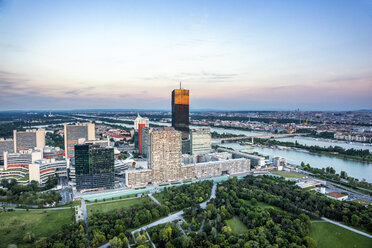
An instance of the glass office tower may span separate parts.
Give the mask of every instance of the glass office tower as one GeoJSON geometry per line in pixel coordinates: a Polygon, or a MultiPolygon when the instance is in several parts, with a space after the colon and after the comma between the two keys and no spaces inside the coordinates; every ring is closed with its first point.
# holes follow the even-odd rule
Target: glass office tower
{"type": "Polygon", "coordinates": [[[76,182],[76,186],[77,190],[98,189],[109,189],[114,188],[115,181],[114,166],[114,148],[104,148],[93,145],[88,144],[84,145],[75,145],[75,164],[76,182]]]}
{"type": "Polygon", "coordinates": [[[174,127],[176,131],[177,130],[182,132],[182,139],[184,140],[189,138],[189,90],[183,89],[176,89],[172,91],[172,127],[174,127]]]}

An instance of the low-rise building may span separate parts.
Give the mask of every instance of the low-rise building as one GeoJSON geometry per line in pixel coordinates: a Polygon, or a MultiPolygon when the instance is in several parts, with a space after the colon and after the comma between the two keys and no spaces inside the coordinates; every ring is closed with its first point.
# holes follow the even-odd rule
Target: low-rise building
{"type": "Polygon", "coordinates": [[[45,159],[41,159],[35,161],[29,165],[29,181],[36,181],[41,185],[45,184],[50,176],[67,177],[67,163],[65,160],[45,159]]]}

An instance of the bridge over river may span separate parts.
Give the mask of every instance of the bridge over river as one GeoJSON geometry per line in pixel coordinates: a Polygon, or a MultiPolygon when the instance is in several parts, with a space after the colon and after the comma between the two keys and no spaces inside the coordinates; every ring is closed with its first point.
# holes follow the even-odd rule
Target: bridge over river
{"type": "Polygon", "coordinates": [[[254,142],[254,138],[273,138],[286,137],[297,136],[301,136],[308,135],[308,133],[294,133],[290,134],[269,134],[250,136],[242,136],[232,137],[226,138],[212,139],[212,142],[218,142],[231,141],[246,140],[251,139],[251,143],[253,144],[254,142]]]}

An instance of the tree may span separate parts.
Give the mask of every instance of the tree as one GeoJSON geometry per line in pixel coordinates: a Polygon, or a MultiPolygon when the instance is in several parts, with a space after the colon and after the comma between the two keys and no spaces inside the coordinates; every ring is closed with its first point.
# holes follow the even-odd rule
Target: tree
{"type": "Polygon", "coordinates": [[[136,242],[142,244],[140,243],[144,243],[147,239],[146,235],[145,234],[141,234],[143,235],[139,235],[136,239],[136,242]]]}
{"type": "Polygon", "coordinates": [[[231,233],[232,231],[231,227],[229,226],[225,226],[222,228],[222,232],[227,233],[231,233]]]}
{"type": "Polygon", "coordinates": [[[317,246],[316,241],[310,237],[309,236],[305,236],[303,241],[304,241],[305,246],[309,248],[316,248],[317,246]]]}
{"type": "Polygon", "coordinates": [[[92,241],[92,245],[93,247],[97,247],[104,243],[106,240],[106,238],[104,234],[100,231],[95,231],[97,232],[94,232],[92,241]]]}
{"type": "Polygon", "coordinates": [[[110,243],[110,247],[115,248],[121,248],[123,246],[123,242],[120,238],[116,237],[115,237],[109,241],[110,243]]]}
{"type": "Polygon", "coordinates": [[[359,225],[360,219],[356,214],[353,214],[351,218],[351,222],[353,226],[358,226],[359,225]]]}

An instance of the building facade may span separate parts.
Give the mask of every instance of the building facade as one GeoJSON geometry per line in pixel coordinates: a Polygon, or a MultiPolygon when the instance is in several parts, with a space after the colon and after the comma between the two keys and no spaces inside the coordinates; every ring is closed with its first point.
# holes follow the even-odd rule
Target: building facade
{"type": "Polygon", "coordinates": [[[79,139],[81,144],[82,141],[89,140],[95,140],[95,124],[93,123],[78,123],[74,125],[72,125],[64,124],[64,136],[65,154],[66,160],[67,160],[74,157],[74,153],[75,145],[79,143],[79,139]]]}
{"type": "Polygon", "coordinates": [[[134,130],[137,131],[139,130],[139,125],[142,124],[146,127],[148,128],[149,126],[149,118],[145,117],[142,117],[138,114],[137,118],[134,121],[134,130]]]}
{"type": "Polygon", "coordinates": [[[37,129],[39,130],[33,129],[28,129],[25,131],[18,131],[14,130],[13,133],[14,148],[14,152],[17,152],[21,150],[25,150],[37,148],[43,149],[45,145],[45,129],[37,129]]]}
{"type": "Polygon", "coordinates": [[[154,129],[150,132],[148,155],[148,169],[141,169],[129,168],[126,172],[126,184],[130,187],[134,187],[145,186],[149,184],[154,184],[159,185],[165,183],[188,181],[199,178],[205,177],[220,176],[226,174],[235,174],[248,172],[250,169],[250,160],[244,159],[217,161],[213,161],[197,164],[182,164],[182,133],[173,129],[173,128],[166,127],[154,129]]]}
{"type": "Polygon", "coordinates": [[[210,152],[211,148],[211,135],[210,128],[201,128],[199,129],[191,129],[190,132],[190,146],[191,154],[196,155],[206,154],[210,152]]]}
{"type": "Polygon", "coordinates": [[[94,145],[90,145],[86,144],[84,145],[75,145],[75,168],[76,186],[77,190],[81,191],[95,189],[110,189],[114,188],[115,183],[114,160],[114,148],[104,148],[94,145]]]}
{"type": "Polygon", "coordinates": [[[29,167],[29,181],[36,181],[41,185],[45,184],[48,180],[50,176],[65,177],[67,177],[67,165],[65,160],[45,159],[40,159],[42,160],[37,160],[30,164],[29,167]]]}
{"type": "Polygon", "coordinates": [[[172,91],[172,103],[171,101],[172,109],[172,127],[176,130],[181,131],[182,133],[182,139],[188,139],[189,137],[189,90],[183,89],[176,89],[172,91]]]}

